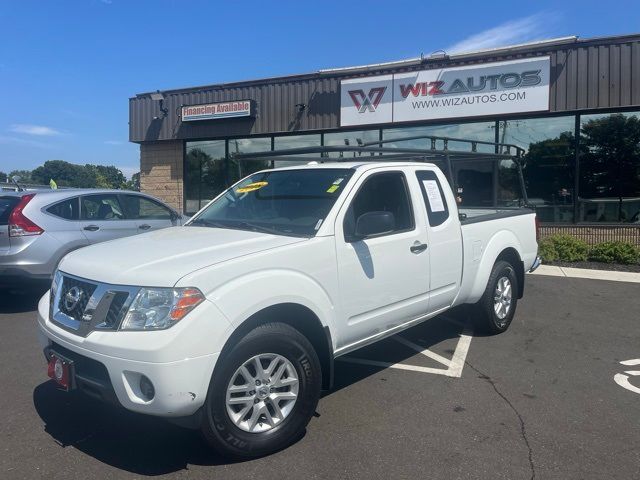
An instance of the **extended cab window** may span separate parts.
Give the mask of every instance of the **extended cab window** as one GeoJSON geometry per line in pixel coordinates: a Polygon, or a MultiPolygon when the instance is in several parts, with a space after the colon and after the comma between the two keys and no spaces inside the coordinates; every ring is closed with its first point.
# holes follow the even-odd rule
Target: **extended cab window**
{"type": "Polygon", "coordinates": [[[49,206],[46,210],[50,214],[62,219],[71,220],[79,220],[79,204],[78,197],[72,197],[74,198],[67,199],[49,206]]]}
{"type": "Polygon", "coordinates": [[[166,207],[150,199],[137,195],[124,195],[123,198],[127,213],[128,218],[135,219],[162,220],[170,220],[172,216],[172,212],[166,207]]]}
{"type": "Polygon", "coordinates": [[[124,218],[124,213],[117,196],[113,194],[96,194],[81,197],[81,212],[83,220],[119,220],[124,218]]]}
{"type": "Polygon", "coordinates": [[[366,213],[375,212],[389,212],[393,214],[394,222],[394,228],[389,234],[412,230],[414,226],[413,214],[404,174],[400,172],[386,172],[372,175],[363,183],[353,200],[345,216],[344,225],[345,236],[347,241],[353,236],[358,218],[366,213]]]}
{"type": "Polygon", "coordinates": [[[428,214],[429,225],[433,227],[440,225],[446,221],[449,216],[448,208],[443,190],[435,172],[426,170],[416,172],[427,210],[428,214]]]}

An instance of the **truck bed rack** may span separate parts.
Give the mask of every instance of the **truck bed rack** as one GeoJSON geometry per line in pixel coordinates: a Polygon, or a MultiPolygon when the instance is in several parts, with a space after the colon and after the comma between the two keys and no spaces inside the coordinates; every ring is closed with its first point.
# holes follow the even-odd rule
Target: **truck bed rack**
{"type": "Polygon", "coordinates": [[[315,146],[246,153],[231,153],[231,159],[241,161],[259,161],[268,160],[282,162],[350,162],[354,161],[371,162],[387,162],[391,161],[408,162],[444,163],[443,169],[455,193],[458,188],[453,174],[452,161],[491,161],[498,162],[510,159],[516,165],[524,203],[529,204],[522,171],[525,150],[513,144],[428,135],[418,135],[407,137],[389,139],[343,146],[315,146]],[[415,140],[424,140],[430,148],[411,148],[386,145],[415,140]],[[449,142],[461,143],[469,149],[449,149],[449,142]],[[478,151],[478,145],[493,147],[494,152],[478,151]],[[339,157],[329,157],[330,153],[337,153],[339,157]],[[319,153],[318,157],[307,156],[319,153]]]}

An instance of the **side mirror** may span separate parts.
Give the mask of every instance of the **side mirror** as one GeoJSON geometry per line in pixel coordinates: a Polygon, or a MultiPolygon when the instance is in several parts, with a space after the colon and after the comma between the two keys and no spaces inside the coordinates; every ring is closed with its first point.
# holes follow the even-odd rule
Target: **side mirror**
{"type": "Polygon", "coordinates": [[[392,232],[395,228],[395,217],[393,213],[384,211],[375,211],[365,213],[357,218],[354,235],[356,239],[360,239],[392,232]]]}

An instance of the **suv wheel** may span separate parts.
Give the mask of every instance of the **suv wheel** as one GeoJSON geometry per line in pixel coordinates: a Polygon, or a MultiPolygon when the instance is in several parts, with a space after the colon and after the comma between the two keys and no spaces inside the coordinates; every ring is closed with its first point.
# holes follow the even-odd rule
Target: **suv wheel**
{"type": "Polygon", "coordinates": [[[321,385],[321,369],[317,354],[307,339],[299,331],[288,325],[280,323],[268,323],[257,327],[240,340],[220,362],[212,378],[204,408],[202,430],[207,441],[215,449],[225,454],[242,457],[258,457],[282,449],[301,437],[318,403],[321,385]]]}
{"type": "Polygon", "coordinates": [[[518,281],[515,269],[509,262],[500,260],[495,263],[489,278],[485,292],[479,301],[475,304],[474,313],[476,315],[478,325],[485,333],[494,334],[502,333],[507,330],[514,316],[517,304],[518,281]]]}

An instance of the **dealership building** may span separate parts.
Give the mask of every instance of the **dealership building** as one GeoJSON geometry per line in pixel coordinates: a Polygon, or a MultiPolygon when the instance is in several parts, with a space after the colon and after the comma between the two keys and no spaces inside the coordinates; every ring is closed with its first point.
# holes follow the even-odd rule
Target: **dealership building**
{"type": "MultiPolygon", "coordinates": [[[[301,147],[354,145],[396,138],[400,147],[430,148],[427,139],[400,140],[404,137],[430,135],[512,144],[525,149],[523,172],[530,201],[547,231],[569,231],[592,241],[613,238],[640,242],[640,34],[586,39],[567,37],[496,49],[449,55],[444,51],[397,62],[321,70],[314,73],[144,93],[130,99],[130,141],[140,144],[141,189],[191,215],[226,187],[256,169],[272,166],[268,163],[235,160],[234,154],[301,147]]],[[[472,161],[457,163],[453,173],[465,206],[510,206],[516,201],[508,180],[510,167],[506,162],[472,161]]]]}

